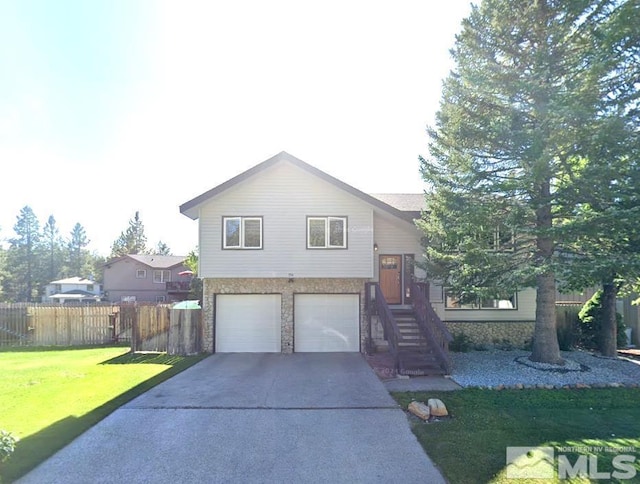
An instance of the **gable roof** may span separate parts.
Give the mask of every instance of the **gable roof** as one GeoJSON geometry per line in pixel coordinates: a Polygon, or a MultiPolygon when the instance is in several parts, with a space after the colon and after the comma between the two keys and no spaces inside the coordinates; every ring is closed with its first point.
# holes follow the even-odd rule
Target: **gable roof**
{"type": "Polygon", "coordinates": [[[370,195],[402,211],[412,212],[416,212],[420,213],[425,208],[425,194],[421,193],[372,193],[370,195]]]}
{"type": "Polygon", "coordinates": [[[110,265],[126,258],[129,258],[155,269],[168,269],[174,267],[183,263],[186,258],[185,256],[161,255],[133,254],[129,254],[109,261],[104,265],[110,265]]]}
{"type": "Polygon", "coordinates": [[[52,281],[48,284],[89,284],[89,285],[93,284],[97,284],[95,280],[88,279],[81,277],[71,277],[69,278],[68,278],[52,281]]]}
{"type": "Polygon", "coordinates": [[[284,151],[276,155],[217,186],[210,190],[181,205],[180,212],[194,220],[198,218],[199,207],[211,199],[243,181],[248,179],[279,163],[287,162],[359,198],[365,202],[408,222],[412,222],[414,217],[409,212],[404,212],[380,199],[365,193],[297,158],[284,151]]]}

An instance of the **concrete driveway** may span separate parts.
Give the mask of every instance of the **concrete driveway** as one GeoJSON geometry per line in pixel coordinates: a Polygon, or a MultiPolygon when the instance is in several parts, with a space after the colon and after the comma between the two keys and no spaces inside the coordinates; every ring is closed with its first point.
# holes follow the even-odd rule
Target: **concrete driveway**
{"type": "Polygon", "coordinates": [[[21,479],[20,483],[223,483],[320,482],[445,483],[410,430],[406,415],[399,408],[361,355],[354,353],[299,353],[295,354],[215,354],[154,388],[120,408],[21,479]]]}

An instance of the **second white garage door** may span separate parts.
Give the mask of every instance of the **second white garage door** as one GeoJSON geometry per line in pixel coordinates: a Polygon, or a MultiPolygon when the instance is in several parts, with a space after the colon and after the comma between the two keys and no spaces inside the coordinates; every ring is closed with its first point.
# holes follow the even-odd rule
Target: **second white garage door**
{"type": "Polygon", "coordinates": [[[215,350],[222,353],[235,352],[281,352],[281,296],[277,293],[267,295],[216,295],[216,311],[215,350]]]}
{"type": "Polygon", "coordinates": [[[359,340],[359,296],[355,294],[303,294],[294,296],[294,343],[296,352],[358,352],[360,347],[359,340]]]}

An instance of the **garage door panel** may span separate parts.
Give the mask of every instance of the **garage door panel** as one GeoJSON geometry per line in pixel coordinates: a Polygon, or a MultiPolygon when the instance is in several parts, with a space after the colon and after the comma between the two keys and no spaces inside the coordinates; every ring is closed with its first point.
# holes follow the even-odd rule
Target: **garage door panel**
{"type": "Polygon", "coordinates": [[[358,352],[360,348],[360,339],[359,322],[360,318],[359,303],[359,296],[352,294],[307,294],[294,296],[294,336],[295,352],[358,352]]]}
{"type": "Polygon", "coordinates": [[[270,295],[217,295],[216,300],[216,352],[226,353],[231,352],[281,352],[281,295],[268,294],[270,295]]]}

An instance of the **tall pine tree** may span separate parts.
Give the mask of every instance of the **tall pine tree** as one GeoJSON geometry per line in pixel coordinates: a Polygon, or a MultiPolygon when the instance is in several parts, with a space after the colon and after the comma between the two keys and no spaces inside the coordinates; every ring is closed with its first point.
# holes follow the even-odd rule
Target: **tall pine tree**
{"type": "Polygon", "coordinates": [[[140,218],[139,212],[136,210],[134,218],[129,220],[129,224],[126,230],[122,232],[116,241],[112,244],[111,253],[111,257],[117,257],[129,254],[143,254],[147,252],[146,244],[147,240],[144,230],[144,226],[140,218]]]}
{"type": "Polygon", "coordinates": [[[531,360],[561,365],[555,321],[557,254],[562,241],[553,229],[566,198],[557,180],[571,180],[570,159],[586,156],[588,148],[581,143],[586,128],[597,115],[601,100],[595,63],[599,61],[593,33],[608,18],[617,1],[578,0],[571,2],[548,0],[484,0],[464,21],[452,52],[455,68],[445,81],[435,127],[430,130],[430,157],[421,159],[422,173],[428,186],[427,211],[421,223],[427,242],[425,249],[427,271],[464,297],[493,296],[531,286],[537,289],[535,330],[531,360]]]}
{"type": "Polygon", "coordinates": [[[89,267],[90,259],[88,251],[86,248],[89,244],[90,241],[87,237],[85,229],[80,223],[76,223],[71,232],[67,245],[69,257],[69,270],[71,276],[85,277],[89,276],[87,271],[91,270],[89,267]]]}
{"type": "Polygon", "coordinates": [[[37,280],[38,268],[38,249],[41,237],[39,222],[33,211],[28,205],[21,209],[14,227],[16,237],[9,239],[10,245],[7,254],[7,266],[11,268],[11,278],[7,278],[6,294],[11,301],[25,302],[31,302],[37,299],[38,288],[41,281],[37,280]]]}
{"type": "Polygon", "coordinates": [[[54,215],[50,215],[42,230],[41,251],[41,263],[43,267],[43,273],[44,275],[43,282],[47,283],[58,279],[61,275],[63,263],[62,250],[62,241],[54,215]]]}
{"type": "Polygon", "coordinates": [[[640,276],[640,138],[640,85],[638,81],[640,77],[640,2],[622,2],[612,10],[607,21],[593,33],[598,47],[594,56],[597,60],[601,107],[585,133],[582,143],[586,148],[583,158],[575,157],[568,160],[572,167],[572,179],[559,181],[561,185],[569,184],[567,208],[558,230],[566,243],[562,249],[563,261],[561,280],[566,287],[577,290],[598,285],[602,286],[604,319],[599,337],[600,352],[607,356],[617,356],[617,333],[616,300],[619,292],[628,293],[634,288],[640,276]],[[580,203],[571,204],[574,199],[580,203]]]}

